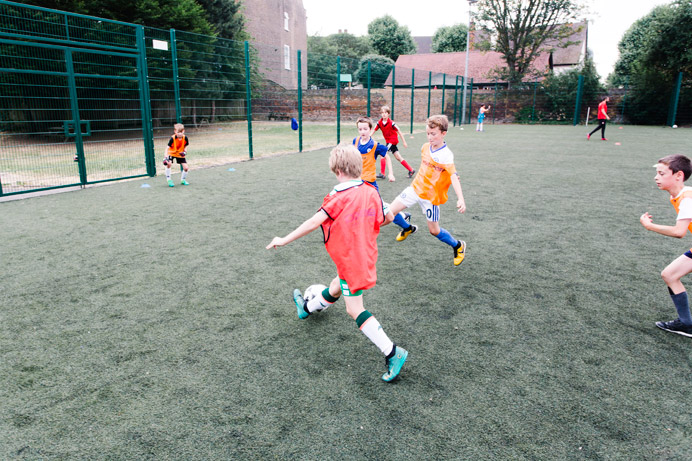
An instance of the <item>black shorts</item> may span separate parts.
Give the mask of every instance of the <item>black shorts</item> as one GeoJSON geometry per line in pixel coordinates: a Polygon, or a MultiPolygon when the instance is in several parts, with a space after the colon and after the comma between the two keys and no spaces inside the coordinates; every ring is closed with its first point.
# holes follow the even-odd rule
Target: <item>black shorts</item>
{"type": "Polygon", "coordinates": [[[396,144],[388,144],[388,150],[393,153],[397,152],[398,150],[398,148],[396,144]]]}
{"type": "Polygon", "coordinates": [[[186,164],[186,158],[182,157],[183,158],[178,157],[168,156],[165,158],[164,159],[164,164],[165,166],[167,162],[170,162],[171,166],[174,163],[173,160],[176,160],[178,164],[186,164]]]}

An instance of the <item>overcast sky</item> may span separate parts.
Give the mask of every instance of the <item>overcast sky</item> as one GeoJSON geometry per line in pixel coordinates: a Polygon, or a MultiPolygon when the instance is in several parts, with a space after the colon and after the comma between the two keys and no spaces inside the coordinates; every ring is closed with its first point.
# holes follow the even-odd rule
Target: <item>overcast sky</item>
{"type": "MultiPolygon", "coordinates": [[[[326,0],[302,0],[307,14],[307,34],[325,36],[345,30],[354,35],[367,35],[367,24],[377,18],[388,14],[394,17],[400,24],[408,27],[413,36],[432,36],[439,27],[468,22],[468,2],[463,0],[435,0],[429,4],[416,0],[351,0],[340,4],[326,0]]],[[[603,80],[611,73],[618,56],[617,45],[625,31],[638,19],[646,15],[657,5],[669,4],[672,0],[582,0],[588,7],[586,18],[589,22],[588,46],[593,53],[596,67],[603,80]]]]}

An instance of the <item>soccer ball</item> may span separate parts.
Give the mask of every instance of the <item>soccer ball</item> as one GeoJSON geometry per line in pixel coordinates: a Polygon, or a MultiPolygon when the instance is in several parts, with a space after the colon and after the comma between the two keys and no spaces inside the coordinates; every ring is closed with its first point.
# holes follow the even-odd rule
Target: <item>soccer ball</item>
{"type": "Polygon", "coordinates": [[[673,125],[672,128],[675,129],[679,127],[677,125],[673,125]]]}
{"type": "MultiPolygon", "coordinates": [[[[305,301],[308,302],[317,296],[321,294],[324,289],[327,288],[325,285],[319,284],[315,284],[306,288],[303,296],[305,301]]],[[[321,311],[327,309],[328,305],[321,308],[316,311],[321,311]]]]}

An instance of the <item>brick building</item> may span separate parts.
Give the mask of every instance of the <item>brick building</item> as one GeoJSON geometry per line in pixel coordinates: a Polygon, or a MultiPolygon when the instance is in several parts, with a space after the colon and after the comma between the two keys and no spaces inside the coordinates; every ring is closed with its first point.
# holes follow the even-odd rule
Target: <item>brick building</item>
{"type": "Polygon", "coordinates": [[[307,88],[307,39],[306,12],[303,6],[302,0],[242,0],[243,6],[243,14],[246,20],[246,30],[251,37],[251,41],[258,54],[260,62],[259,69],[266,79],[288,89],[297,89],[297,49],[302,51],[302,87],[307,88]]]}

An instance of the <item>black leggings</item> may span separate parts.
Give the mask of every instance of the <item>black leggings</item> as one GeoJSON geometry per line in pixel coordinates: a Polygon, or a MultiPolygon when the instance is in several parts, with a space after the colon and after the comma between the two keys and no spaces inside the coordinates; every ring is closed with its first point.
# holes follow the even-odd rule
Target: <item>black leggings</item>
{"type": "Polygon", "coordinates": [[[598,126],[588,135],[590,136],[594,133],[600,129],[601,131],[601,135],[602,139],[605,139],[605,135],[606,119],[598,119],[598,126]]]}

